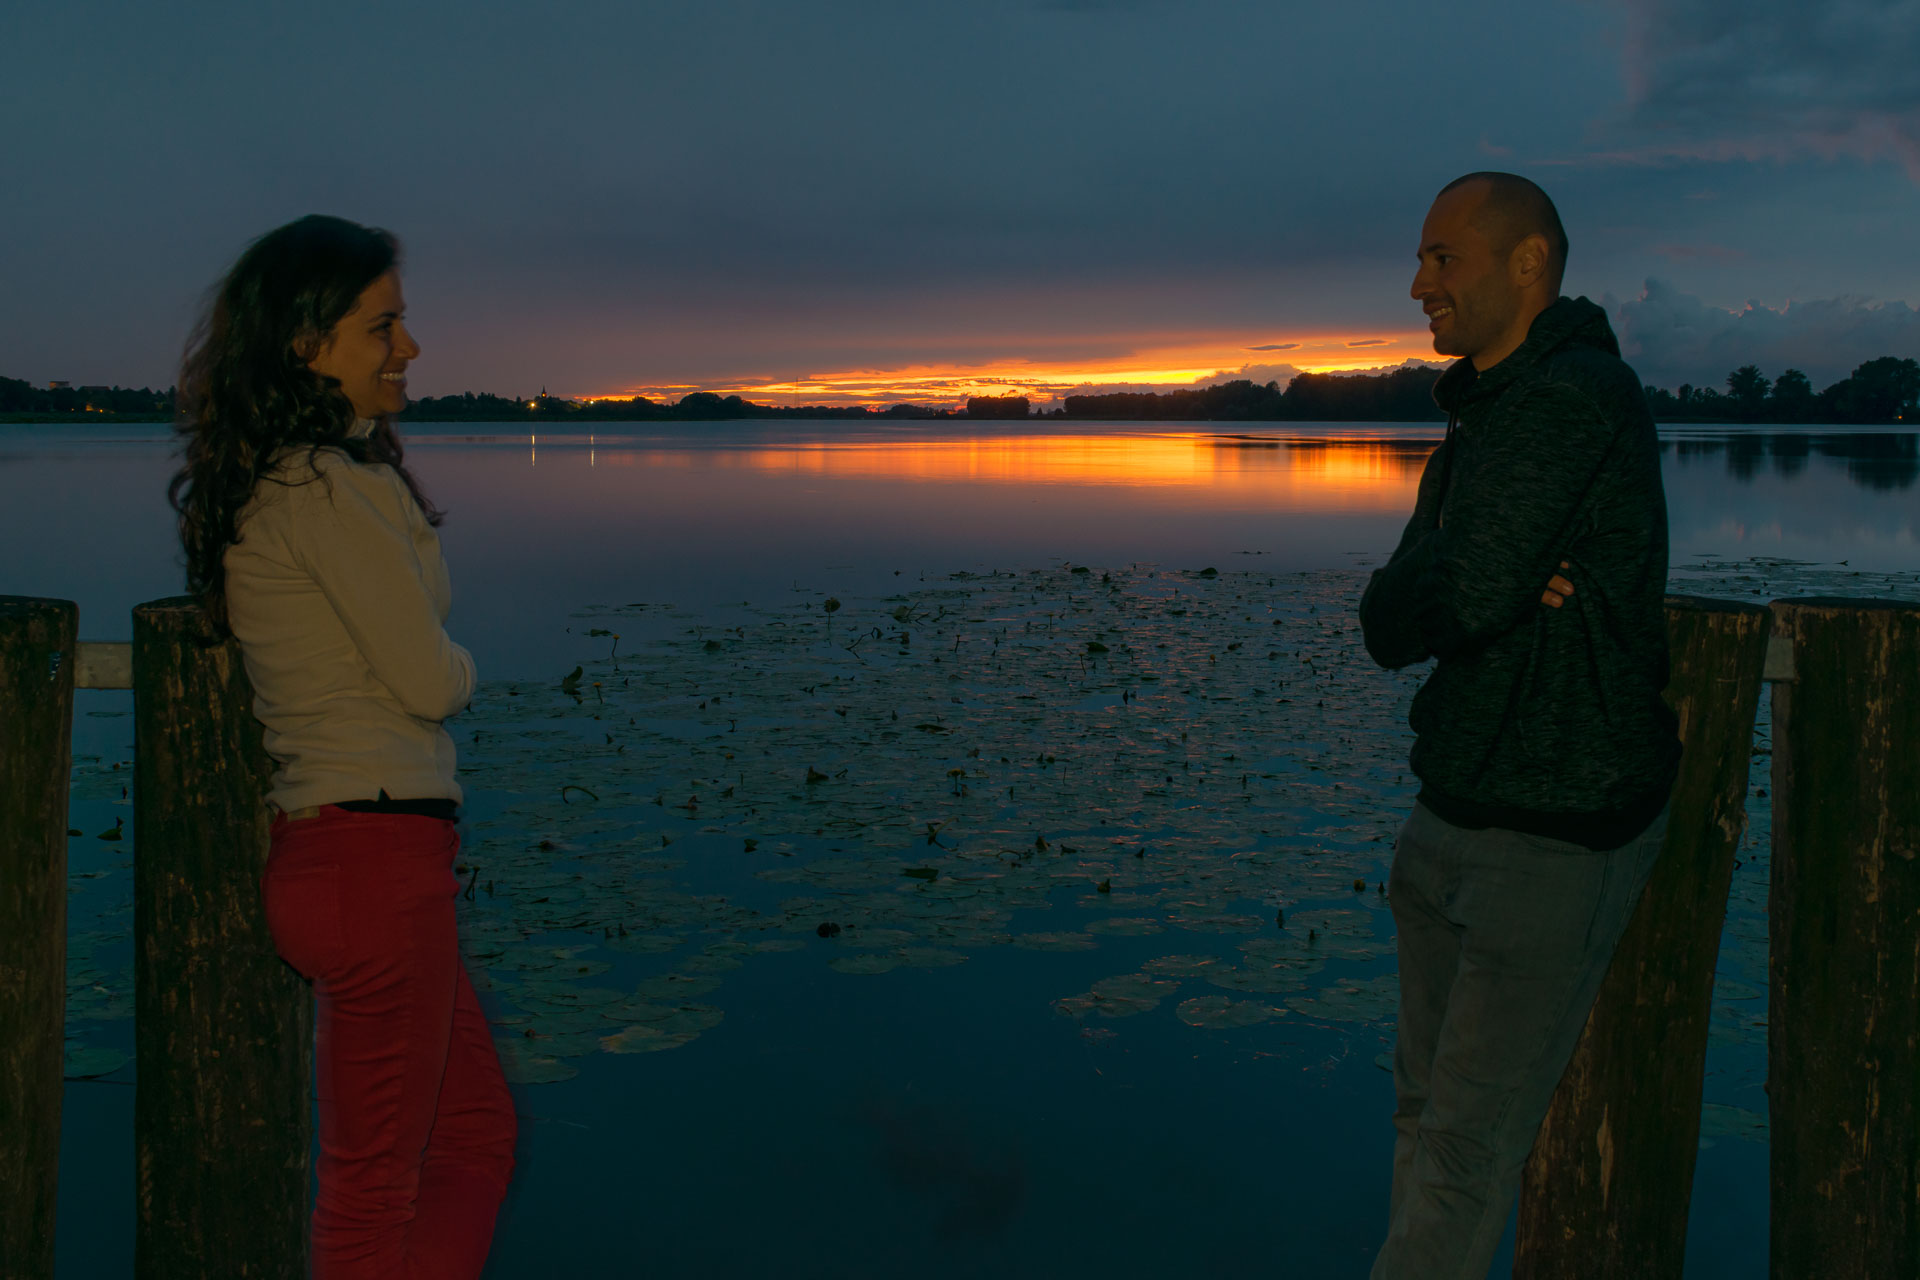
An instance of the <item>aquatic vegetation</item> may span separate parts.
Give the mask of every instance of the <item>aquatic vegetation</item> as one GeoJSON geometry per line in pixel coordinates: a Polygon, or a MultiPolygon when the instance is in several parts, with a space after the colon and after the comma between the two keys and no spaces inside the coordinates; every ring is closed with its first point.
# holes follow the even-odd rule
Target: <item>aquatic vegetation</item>
{"type": "MultiPolygon", "coordinates": [[[[585,1056],[664,1052],[724,1033],[730,980],[747,965],[805,965],[874,990],[931,979],[990,949],[1022,953],[1035,966],[1114,952],[1119,972],[1052,1003],[1091,1042],[1199,1028],[1257,1037],[1268,1022],[1390,1028],[1398,995],[1385,877],[1394,835],[1412,802],[1404,711],[1422,673],[1381,673],[1365,658],[1353,612],[1365,574],[1061,568],[1010,574],[959,574],[878,600],[795,597],[791,605],[750,607],[727,629],[655,605],[599,606],[575,615],[580,632],[614,641],[605,654],[541,679],[488,682],[454,723],[469,812],[459,864],[462,948],[493,1015],[508,1076],[519,1085],[567,1081],[585,1056]],[[620,618],[642,613],[671,625],[621,630],[620,618]]],[[[68,1075],[88,1078],[121,1069],[127,1053],[99,1032],[131,1014],[126,759],[76,758],[74,839],[68,1075]]],[[[1746,1096],[1765,1035],[1766,711],[1763,703],[1748,832],[1730,902],[1712,1036],[1744,1053],[1735,1077],[1708,1079],[1710,1097],[1746,1096]]],[[[1844,568],[1743,561],[1676,569],[1676,590],[1766,598],[1823,592],[1920,596],[1920,575],[1857,575],[1844,568]]],[[[1742,1111],[1714,1133],[1754,1136],[1742,1111]]]]}
{"type": "Polygon", "coordinates": [[[1237,1000],[1224,996],[1200,996],[1183,1001],[1176,1012],[1181,1021],[1196,1028],[1213,1029],[1253,1026],[1285,1012],[1254,1000],[1237,1000]]]}

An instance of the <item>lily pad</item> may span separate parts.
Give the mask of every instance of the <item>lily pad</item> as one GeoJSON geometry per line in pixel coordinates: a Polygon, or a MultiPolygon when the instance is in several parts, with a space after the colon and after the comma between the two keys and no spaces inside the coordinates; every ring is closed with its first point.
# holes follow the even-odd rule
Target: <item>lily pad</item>
{"type": "Polygon", "coordinates": [[[1323,989],[1311,997],[1299,996],[1288,999],[1286,1004],[1295,1011],[1310,1016],[1336,1021],[1389,1025],[1397,1014],[1399,987],[1397,974],[1388,974],[1365,980],[1347,979],[1333,987],[1323,989]]]}
{"type": "Polygon", "coordinates": [[[1087,926],[1088,932],[1124,936],[1149,936],[1165,932],[1165,925],[1156,919],[1145,917],[1112,917],[1090,922],[1087,926]]]}
{"type": "Polygon", "coordinates": [[[509,1084],[528,1085],[560,1082],[578,1075],[578,1068],[555,1057],[542,1054],[528,1046],[528,1042],[519,1036],[495,1037],[504,1077],[509,1084]]]}
{"type": "Polygon", "coordinates": [[[1222,964],[1218,956],[1209,955],[1172,954],[1155,957],[1143,963],[1142,969],[1148,973],[1178,978],[1188,978],[1204,976],[1222,964]]]}
{"type": "Polygon", "coordinates": [[[1208,1029],[1233,1028],[1255,1025],[1285,1012],[1254,1000],[1236,1000],[1223,996],[1205,996],[1191,998],[1180,1003],[1176,1011],[1180,1020],[1191,1026],[1208,1029]]]}
{"type": "Polygon", "coordinates": [[[1277,966],[1248,966],[1244,967],[1223,967],[1204,975],[1210,984],[1229,990],[1252,993],[1275,994],[1301,990],[1307,986],[1307,975],[1296,968],[1277,966]]]}
{"type": "Polygon", "coordinates": [[[1082,932],[1042,932],[1015,936],[1012,943],[1015,947],[1025,950],[1052,952],[1066,952],[1094,950],[1099,945],[1090,934],[1082,932]]]}
{"type": "Polygon", "coordinates": [[[602,1038],[599,1043],[606,1052],[614,1054],[633,1054],[655,1052],[679,1048],[697,1038],[698,1031],[665,1031],[654,1025],[641,1024],[627,1027],[618,1033],[602,1038]]]}

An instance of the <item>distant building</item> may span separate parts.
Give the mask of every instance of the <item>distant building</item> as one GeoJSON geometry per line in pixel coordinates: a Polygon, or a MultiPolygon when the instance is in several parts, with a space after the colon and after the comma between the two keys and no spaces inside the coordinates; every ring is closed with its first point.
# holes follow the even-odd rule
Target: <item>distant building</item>
{"type": "Polygon", "coordinates": [[[71,388],[71,383],[66,380],[50,380],[47,385],[49,390],[67,390],[71,388]]]}

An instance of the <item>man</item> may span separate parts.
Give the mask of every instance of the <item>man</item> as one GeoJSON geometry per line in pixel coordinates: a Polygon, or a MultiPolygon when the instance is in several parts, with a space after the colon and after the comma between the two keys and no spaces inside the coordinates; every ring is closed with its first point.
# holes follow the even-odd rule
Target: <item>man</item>
{"type": "Polygon", "coordinates": [[[1396,1140],[1388,1236],[1373,1265],[1373,1280],[1482,1280],[1503,1229],[1529,1149],[1661,845],[1679,751],[1675,719],[1660,697],[1669,669],[1662,607],[1669,547],[1657,439],[1638,378],[1621,359],[1603,309],[1559,294],[1568,245],[1556,209],[1536,184],[1508,173],[1473,173],[1443,189],[1424,222],[1412,295],[1424,307],[1438,353],[1459,357],[1434,388],[1450,428],[1423,472],[1413,515],[1389,563],[1374,573],[1359,609],[1368,653],[1388,669],[1438,659],[1410,710],[1419,798],[1397,841],[1390,885],[1398,936],[1401,992],[1395,1062],[1396,1140]]]}

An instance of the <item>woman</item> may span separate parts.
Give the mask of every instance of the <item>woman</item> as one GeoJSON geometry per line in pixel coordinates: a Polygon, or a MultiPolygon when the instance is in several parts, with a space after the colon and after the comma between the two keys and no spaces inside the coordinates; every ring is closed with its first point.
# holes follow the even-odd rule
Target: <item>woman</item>
{"type": "Polygon", "coordinates": [[[404,326],[397,243],[390,234],[333,217],[308,216],[260,237],[227,272],[189,349],[179,385],[185,464],[171,485],[192,588],[216,625],[238,637],[275,770],[270,796],[276,814],[262,894],[278,952],[315,986],[321,1149],[312,1238],[315,1277],[476,1277],[512,1170],[516,1121],[496,1053],[456,946],[454,859],[458,846],[454,747],[441,722],[465,708],[474,687],[473,661],[443,630],[451,592],[435,529],[441,519],[409,473],[389,417],[405,408],[405,369],[420,352],[404,326]]]}

